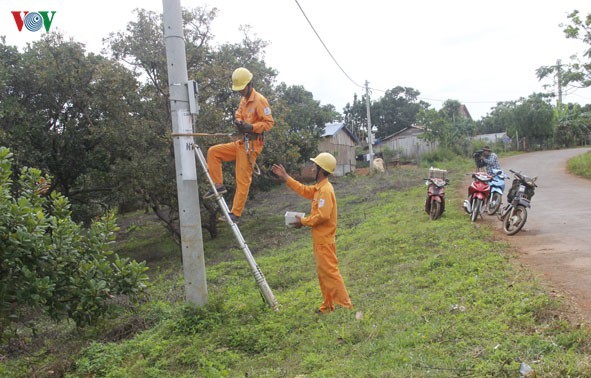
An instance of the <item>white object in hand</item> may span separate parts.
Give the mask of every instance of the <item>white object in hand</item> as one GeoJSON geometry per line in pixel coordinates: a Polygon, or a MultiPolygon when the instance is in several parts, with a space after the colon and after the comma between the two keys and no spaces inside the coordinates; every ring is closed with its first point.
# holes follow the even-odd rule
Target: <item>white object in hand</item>
{"type": "Polygon", "coordinates": [[[285,214],[285,222],[286,226],[293,227],[292,223],[298,222],[296,216],[298,216],[302,219],[305,215],[305,213],[301,212],[295,212],[287,211],[285,214]]]}

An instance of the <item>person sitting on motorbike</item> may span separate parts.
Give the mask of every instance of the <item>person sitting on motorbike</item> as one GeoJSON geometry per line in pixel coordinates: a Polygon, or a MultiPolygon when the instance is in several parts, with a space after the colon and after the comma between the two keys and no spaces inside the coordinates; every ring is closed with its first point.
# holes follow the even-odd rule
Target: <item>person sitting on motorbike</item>
{"type": "Polygon", "coordinates": [[[494,176],[493,170],[496,169],[501,170],[498,158],[496,154],[492,152],[489,146],[485,146],[482,150],[482,154],[480,155],[480,159],[485,165],[486,170],[489,175],[494,176]]]}

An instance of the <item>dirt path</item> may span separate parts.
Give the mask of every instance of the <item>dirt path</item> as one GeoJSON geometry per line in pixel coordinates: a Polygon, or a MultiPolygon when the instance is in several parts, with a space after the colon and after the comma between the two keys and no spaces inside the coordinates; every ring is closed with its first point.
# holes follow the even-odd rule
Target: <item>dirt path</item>
{"type": "MultiPolygon", "coordinates": [[[[581,318],[589,324],[591,319],[591,181],[571,175],[566,170],[566,163],[568,159],[591,150],[587,148],[537,152],[501,159],[501,167],[508,173],[509,169],[522,172],[530,177],[538,176],[538,187],[532,201],[532,207],[528,212],[528,220],[523,230],[514,236],[506,236],[502,231],[501,223],[493,217],[486,216],[487,222],[498,231],[501,238],[510,242],[519,252],[519,260],[531,270],[539,274],[543,282],[551,289],[565,296],[575,304],[581,318]]],[[[507,181],[506,193],[511,181],[507,181]]]]}

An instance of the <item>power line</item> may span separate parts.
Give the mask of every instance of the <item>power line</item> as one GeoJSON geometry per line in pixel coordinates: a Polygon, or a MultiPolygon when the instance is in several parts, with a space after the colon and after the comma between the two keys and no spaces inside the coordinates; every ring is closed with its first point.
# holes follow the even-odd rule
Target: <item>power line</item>
{"type": "MultiPolygon", "coordinates": [[[[500,101],[460,101],[464,104],[496,104],[500,101]]],[[[417,99],[422,100],[428,101],[443,102],[447,101],[448,100],[437,99],[418,96],[417,99]]],[[[369,89],[385,93],[387,90],[369,87],[369,89]]]]}
{"type": "Polygon", "coordinates": [[[295,0],[295,1],[303,15],[312,29],[323,46],[335,63],[347,78],[355,85],[361,88],[365,88],[364,87],[356,83],[345,71],[341,66],[336,59],[332,54],[318,33],[311,22],[308,18],[298,1],[299,0],[295,0]]]}
{"type": "MultiPolygon", "coordinates": [[[[333,55],[316,30],[299,3],[298,0],[294,0],[303,15],[320,42],[323,46],[329,55],[337,66],[348,79],[356,86],[365,89],[366,87],[358,84],[353,80],[341,66],[333,55]]],[[[462,103],[467,104],[496,104],[500,101],[462,101],[462,103]]],[[[418,99],[428,101],[444,102],[448,100],[435,99],[423,97],[417,97],[418,99]]],[[[375,88],[369,87],[369,89],[385,93],[386,90],[375,88]]]]}
{"type": "Polygon", "coordinates": [[[565,95],[570,96],[574,96],[587,100],[591,100],[591,98],[584,96],[582,96],[574,92],[570,93],[568,93],[565,95]]]}

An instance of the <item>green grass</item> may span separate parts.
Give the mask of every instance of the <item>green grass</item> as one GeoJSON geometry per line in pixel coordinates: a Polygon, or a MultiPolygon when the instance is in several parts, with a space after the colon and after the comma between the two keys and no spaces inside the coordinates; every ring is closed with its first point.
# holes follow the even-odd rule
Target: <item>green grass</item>
{"type": "Polygon", "coordinates": [[[576,175],[583,176],[581,177],[591,178],[591,153],[587,151],[587,153],[579,155],[575,157],[570,159],[567,163],[567,167],[568,171],[576,175]]]}
{"type": "MultiPolygon", "coordinates": [[[[422,181],[427,168],[396,168],[381,176],[337,178],[334,183],[339,205],[339,225],[337,248],[341,271],[355,307],[355,312],[342,309],[321,317],[313,313],[321,301],[312,253],[309,230],[285,229],[282,216],[285,210],[309,211],[309,204],[282,186],[251,200],[241,229],[281,307],[279,312],[270,311],[262,301],[246,261],[226,226],[221,229],[219,239],[205,241],[209,304],[201,309],[183,305],[182,272],[172,249],[149,223],[129,233],[118,253],[145,256],[147,248],[163,258],[151,261],[152,266],[166,265],[166,274],[154,274],[148,300],[135,313],[136,319],[146,320],[144,329],[121,339],[101,337],[111,328],[106,323],[85,338],[92,341],[77,354],[69,356],[65,377],[483,377],[488,376],[517,377],[521,361],[531,365],[540,377],[591,376],[589,331],[566,321],[564,305],[544,291],[530,273],[515,263],[510,247],[498,241],[484,224],[471,224],[461,208],[465,188],[461,185],[470,166],[456,163],[450,169],[453,187],[448,188],[447,210],[442,219],[432,222],[422,208],[426,190],[422,181]],[[364,312],[361,321],[355,318],[356,310],[364,312]]],[[[0,376],[30,376],[32,362],[23,357],[0,364],[0,376]],[[6,375],[8,366],[20,374],[6,375]]],[[[53,366],[48,357],[37,357],[36,368],[53,366]]],[[[128,315],[122,314],[117,320],[124,326],[128,315]]]]}

